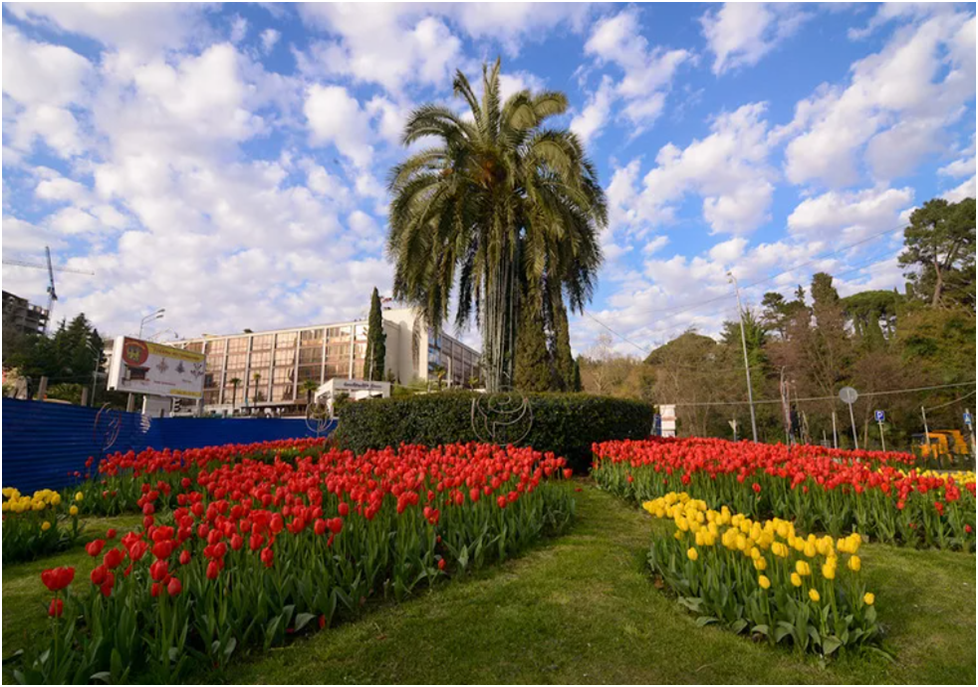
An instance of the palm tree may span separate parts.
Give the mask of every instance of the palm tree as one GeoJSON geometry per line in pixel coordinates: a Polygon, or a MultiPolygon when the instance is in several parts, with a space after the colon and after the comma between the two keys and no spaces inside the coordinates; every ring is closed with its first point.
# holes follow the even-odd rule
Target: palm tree
{"type": "Polygon", "coordinates": [[[319,384],[315,381],[311,379],[304,380],[300,386],[301,391],[305,392],[307,405],[311,403],[313,393],[319,388],[319,384]]]}
{"type": "Polygon", "coordinates": [[[254,398],[255,404],[263,400],[259,387],[259,384],[261,376],[260,372],[255,372],[253,376],[255,389],[254,394],[254,398]]]}
{"type": "Polygon", "coordinates": [[[239,378],[235,377],[229,380],[229,382],[232,386],[232,412],[236,405],[236,401],[237,389],[240,384],[242,380],[239,378]]]}
{"type": "Polygon", "coordinates": [[[453,84],[455,94],[465,100],[472,114],[470,120],[442,106],[428,103],[411,114],[403,138],[404,145],[436,139],[434,143],[392,169],[389,185],[392,196],[388,249],[395,263],[394,296],[413,304],[428,323],[437,330],[449,314],[450,295],[457,280],[459,287],[455,323],[461,328],[474,312],[483,337],[483,366],[487,391],[498,391],[512,383],[516,328],[520,308],[530,308],[542,316],[547,307],[564,307],[564,295],[571,308],[580,311],[591,296],[601,256],[596,232],[607,223],[606,201],[595,171],[576,135],[564,129],[543,127],[546,120],[567,110],[567,98],[562,92],[521,90],[500,103],[499,84],[500,62],[483,67],[481,102],[466,77],[458,71],[453,84]]]}

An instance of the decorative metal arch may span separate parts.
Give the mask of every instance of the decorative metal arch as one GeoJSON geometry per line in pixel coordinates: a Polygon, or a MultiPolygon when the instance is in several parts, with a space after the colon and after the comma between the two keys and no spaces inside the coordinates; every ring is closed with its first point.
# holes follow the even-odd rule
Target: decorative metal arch
{"type": "Polygon", "coordinates": [[[307,404],[305,419],[306,426],[309,431],[315,434],[318,439],[328,428],[333,419],[331,409],[328,403],[323,401],[318,401],[307,404]]]}
{"type": "Polygon", "coordinates": [[[533,425],[533,413],[527,396],[521,393],[507,392],[480,395],[473,399],[471,410],[471,420],[473,431],[480,441],[487,443],[520,445],[529,434],[533,425]]]}

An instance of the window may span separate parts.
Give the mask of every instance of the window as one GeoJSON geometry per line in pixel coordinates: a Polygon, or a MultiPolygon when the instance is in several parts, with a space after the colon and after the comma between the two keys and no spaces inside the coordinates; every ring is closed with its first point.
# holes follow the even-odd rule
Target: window
{"type": "Polygon", "coordinates": [[[267,335],[260,335],[252,337],[252,350],[269,350],[272,346],[274,335],[269,334],[267,335]]]}
{"type": "Polygon", "coordinates": [[[283,348],[294,348],[297,338],[297,332],[284,332],[276,335],[276,348],[282,349],[283,348]]]}
{"type": "Polygon", "coordinates": [[[274,359],[276,365],[294,364],[296,355],[295,348],[290,348],[288,349],[280,349],[275,351],[274,359]]]}
{"type": "Polygon", "coordinates": [[[299,351],[299,365],[310,364],[319,364],[322,360],[322,349],[318,347],[312,348],[301,348],[299,351]]]}
{"type": "Polygon", "coordinates": [[[203,399],[205,404],[212,405],[219,403],[219,390],[208,390],[203,393],[203,399]]]}
{"type": "Polygon", "coordinates": [[[363,360],[366,355],[366,344],[356,343],[355,348],[354,355],[356,359],[363,360]]]}
{"type": "Polygon", "coordinates": [[[216,380],[218,380],[220,375],[216,375],[212,373],[206,373],[204,379],[204,388],[213,388],[217,386],[216,380]]]}
{"type": "Polygon", "coordinates": [[[250,365],[253,371],[261,371],[269,366],[271,359],[270,352],[252,352],[251,356],[250,365]]]}
{"type": "Polygon", "coordinates": [[[298,369],[298,375],[297,380],[300,385],[303,381],[311,380],[318,383],[320,379],[321,371],[321,365],[316,365],[314,366],[300,366],[298,369]]]}
{"type": "Polygon", "coordinates": [[[243,353],[235,353],[227,355],[227,367],[230,368],[239,369],[243,370],[246,365],[247,357],[247,353],[241,352],[243,353]]]}
{"type": "Polygon", "coordinates": [[[327,358],[329,362],[339,362],[343,360],[348,360],[350,353],[350,344],[346,343],[342,344],[331,344],[327,347],[327,358]]]}
{"type": "Polygon", "coordinates": [[[290,384],[280,384],[278,385],[273,385],[272,390],[272,401],[278,402],[294,400],[294,387],[290,384]]]}
{"type": "Polygon", "coordinates": [[[324,329],[315,329],[313,330],[305,330],[300,333],[300,346],[304,347],[309,346],[321,346],[323,339],[324,329]]]}
{"type": "Polygon", "coordinates": [[[187,350],[190,351],[199,353],[203,352],[203,342],[198,341],[194,342],[190,342],[187,346],[187,350]]]}
{"type": "Polygon", "coordinates": [[[294,378],[295,372],[293,366],[283,367],[276,366],[273,370],[273,383],[278,383],[290,381],[294,378]]]}
{"type": "Polygon", "coordinates": [[[228,347],[229,353],[238,352],[244,352],[248,350],[248,345],[249,337],[237,337],[229,340],[228,347]]]}
{"type": "Polygon", "coordinates": [[[326,372],[327,378],[340,377],[345,378],[349,376],[349,362],[344,363],[327,363],[326,368],[326,372]]]}

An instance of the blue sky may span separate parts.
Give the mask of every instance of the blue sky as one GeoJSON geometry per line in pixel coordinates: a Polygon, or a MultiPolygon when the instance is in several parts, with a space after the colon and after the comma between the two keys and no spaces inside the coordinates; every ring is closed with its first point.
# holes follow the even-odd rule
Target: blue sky
{"type": "MultiPolygon", "coordinates": [[[[455,69],[476,78],[484,61],[502,56],[506,91],[541,87],[566,91],[572,108],[561,120],[585,139],[611,203],[599,289],[586,315],[572,318],[573,347],[584,352],[610,327],[619,352],[638,355],[691,327],[712,335],[736,310],[726,272],[733,269],[751,306],[769,289],[788,294],[820,269],[835,274],[841,292],[902,286],[899,230],[912,209],[935,195],[955,200],[975,194],[975,5],[544,4],[400,5],[105,5],[5,3],[3,9],[3,257],[40,262],[49,244],[59,264],[95,272],[94,276],[60,273],[56,318],[83,311],[107,334],[134,333],[142,315],[162,306],[168,311],[160,326],[186,336],[352,319],[364,314],[372,286],[389,291],[392,273],[384,253],[387,170],[406,154],[397,141],[405,116],[421,102],[437,101],[461,108],[450,92],[455,69]]],[[[39,270],[3,266],[4,288],[43,304],[46,278],[39,270]]]]}

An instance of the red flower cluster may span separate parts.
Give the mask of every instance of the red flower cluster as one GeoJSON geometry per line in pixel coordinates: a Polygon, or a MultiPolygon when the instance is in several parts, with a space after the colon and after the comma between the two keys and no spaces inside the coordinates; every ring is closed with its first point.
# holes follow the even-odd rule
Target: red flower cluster
{"type": "Polygon", "coordinates": [[[725,504],[752,517],[794,517],[805,531],[858,531],[886,541],[901,541],[950,548],[974,549],[975,482],[959,483],[955,476],[918,473],[914,468],[914,455],[892,452],[845,451],[806,445],[792,447],[704,438],[606,442],[592,446],[595,457],[592,474],[600,484],[627,497],[648,500],[672,491],[687,491],[713,505],[725,504]]]}

